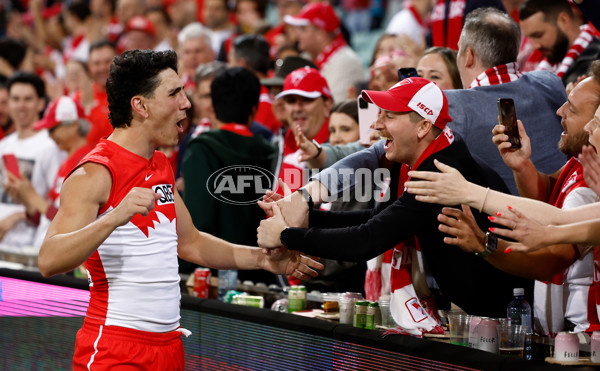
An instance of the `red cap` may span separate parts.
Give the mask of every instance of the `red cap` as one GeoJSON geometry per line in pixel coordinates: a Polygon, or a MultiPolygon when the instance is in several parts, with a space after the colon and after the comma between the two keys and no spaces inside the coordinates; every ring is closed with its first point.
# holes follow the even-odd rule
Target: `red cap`
{"type": "Polygon", "coordinates": [[[327,3],[315,2],[304,6],[299,14],[295,16],[287,15],[283,18],[285,23],[296,26],[305,26],[311,24],[328,32],[339,32],[340,21],[333,7],[327,3]]]}
{"type": "Polygon", "coordinates": [[[124,31],[125,33],[131,31],[140,31],[148,34],[152,36],[156,36],[156,32],[155,28],[153,24],[149,19],[142,15],[138,15],[133,17],[128,21],[124,31]]]}
{"type": "Polygon", "coordinates": [[[327,82],[323,76],[315,69],[307,66],[296,70],[289,74],[285,78],[282,92],[277,95],[276,100],[287,95],[299,95],[304,97],[313,99],[322,96],[329,98],[331,98],[331,94],[327,82]]]}
{"type": "Polygon", "coordinates": [[[434,83],[423,78],[415,77],[417,78],[407,78],[396,84],[384,92],[379,91],[363,90],[361,95],[363,99],[370,103],[374,104],[381,109],[394,112],[407,112],[414,111],[426,119],[428,119],[437,127],[443,130],[448,122],[452,121],[448,111],[448,102],[446,97],[442,90],[434,83]]]}
{"type": "Polygon", "coordinates": [[[85,117],[83,107],[76,102],[71,97],[63,96],[50,103],[42,119],[32,126],[35,130],[50,129],[55,127],[62,122],[71,122],[85,117]]]}

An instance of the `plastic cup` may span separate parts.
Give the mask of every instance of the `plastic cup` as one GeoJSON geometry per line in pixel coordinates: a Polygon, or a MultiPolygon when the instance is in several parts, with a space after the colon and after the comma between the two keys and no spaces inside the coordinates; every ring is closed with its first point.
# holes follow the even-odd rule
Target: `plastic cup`
{"type": "Polygon", "coordinates": [[[565,332],[559,332],[555,338],[554,359],[561,361],[579,361],[579,340],[577,334],[573,333],[565,332]]]}
{"type": "Polygon", "coordinates": [[[523,357],[523,353],[526,333],[527,327],[520,325],[499,325],[498,330],[500,339],[499,352],[502,356],[503,355],[513,356],[521,358],[523,357]]]}
{"type": "MultiPolygon", "coordinates": [[[[594,331],[591,337],[591,362],[594,363],[600,363],[600,331],[594,331]]],[[[0,282],[0,295],[1,293],[1,280],[0,282]]]]}
{"type": "Polygon", "coordinates": [[[448,318],[450,330],[450,343],[463,346],[468,346],[469,324],[470,316],[463,312],[448,312],[448,318]]]}
{"type": "Polygon", "coordinates": [[[469,347],[472,348],[476,349],[478,348],[479,340],[478,336],[477,327],[481,321],[483,317],[475,316],[471,316],[471,318],[469,324],[469,336],[468,334],[469,347]]]}
{"type": "Polygon", "coordinates": [[[396,327],[396,324],[392,316],[390,307],[390,303],[389,299],[381,299],[377,302],[379,302],[379,306],[381,313],[381,325],[384,327],[388,328],[392,328],[396,327]]]}

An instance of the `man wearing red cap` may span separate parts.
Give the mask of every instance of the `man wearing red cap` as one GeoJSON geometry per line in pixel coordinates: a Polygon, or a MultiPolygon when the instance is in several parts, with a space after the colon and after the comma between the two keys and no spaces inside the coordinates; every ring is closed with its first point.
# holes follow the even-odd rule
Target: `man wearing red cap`
{"type": "Polygon", "coordinates": [[[283,21],[296,27],[299,49],[310,54],[331,88],[334,101],[340,101],[348,98],[348,89],[357,85],[365,80],[365,71],[363,65],[358,56],[346,43],[340,31],[340,22],[332,6],[326,3],[316,2],[305,5],[298,16],[285,16],[283,21]]]}
{"type": "Polygon", "coordinates": [[[19,200],[26,208],[26,214],[31,223],[38,224],[34,246],[40,246],[49,224],[56,214],[59,204],[59,195],[62,184],[68,174],[93,147],[87,143],[86,136],[90,128],[90,123],[86,120],[83,108],[70,97],[62,96],[51,103],[47,109],[43,118],[32,127],[35,131],[48,130],[50,136],[59,148],[67,153],[68,157],[59,168],[52,187],[46,195],[38,193],[30,181],[25,177],[20,178],[8,173],[8,181],[4,187],[14,200],[19,200]]]}
{"type": "Polygon", "coordinates": [[[124,34],[125,41],[123,42],[124,50],[129,50],[138,49],[143,50],[148,49],[152,49],[157,45],[156,34],[156,30],[152,22],[146,16],[139,15],[130,19],[125,27],[124,34]]]}
{"type": "Polygon", "coordinates": [[[309,67],[303,67],[292,72],[285,78],[282,92],[275,97],[284,101],[286,120],[291,128],[287,131],[284,142],[283,161],[279,176],[294,192],[303,184],[303,176],[307,168],[304,162],[299,161],[300,150],[297,145],[294,134],[299,130],[310,140],[319,144],[326,142],[329,136],[328,121],[330,109],[332,105],[331,94],[326,80],[317,70],[309,67]]]}
{"type": "MultiPolygon", "coordinates": [[[[416,298],[399,295],[404,287],[399,254],[410,246],[419,246],[426,264],[425,273],[434,277],[445,296],[469,313],[494,317],[504,316],[506,303],[510,301],[513,287],[532,287],[531,281],[513,276],[495,269],[478,257],[444,243],[444,235],[439,231],[437,217],[443,206],[421,203],[414,196],[403,191],[409,169],[438,171],[433,161],[448,161],[458,168],[465,177],[473,182],[487,187],[507,190],[501,179],[493,170],[472,157],[463,141],[445,125],[452,120],[448,113],[448,103],[446,97],[436,84],[421,78],[411,78],[402,81],[385,92],[363,91],[361,97],[379,107],[381,111],[374,127],[386,141],[384,149],[386,159],[393,162],[388,201],[380,203],[375,209],[350,213],[309,210],[309,228],[294,228],[283,218],[277,205],[272,208],[274,217],[262,221],[258,231],[258,245],[265,248],[275,248],[283,245],[292,250],[298,250],[324,258],[354,261],[364,261],[395,248],[391,279],[392,305],[403,305],[416,298]],[[479,300],[472,300],[475,294],[479,300]]],[[[432,331],[437,324],[428,320],[417,326],[421,331],[432,331]]],[[[486,227],[490,223],[484,214],[474,212],[479,225],[486,227]]],[[[310,209],[311,199],[302,189],[290,200],[306,198],[310,209]]],[[[401,322],[395,315],[396,322],[401,322]]]]}

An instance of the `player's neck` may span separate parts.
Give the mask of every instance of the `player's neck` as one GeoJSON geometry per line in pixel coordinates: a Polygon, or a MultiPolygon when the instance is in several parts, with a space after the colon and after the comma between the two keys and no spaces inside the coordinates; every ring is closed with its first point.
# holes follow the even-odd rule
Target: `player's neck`
{"type": "Polygon", "coordinates": [[[108,139],[114,142],[125,149],[147,159],[150,159],[154,153],[156,146],[151,143],[147,140],[144,140],[145,136],[137,128],[131,127],[126,127],[122,128],[115,128],[113,132],[108,139]]]}

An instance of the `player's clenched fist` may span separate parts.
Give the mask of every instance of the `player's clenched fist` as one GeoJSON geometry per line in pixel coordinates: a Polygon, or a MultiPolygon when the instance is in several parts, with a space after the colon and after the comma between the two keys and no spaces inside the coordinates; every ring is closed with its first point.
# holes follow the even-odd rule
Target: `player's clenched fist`
{"type": "Polygon", "coordinates": [[[133,187],[120,203],[113,211],[115,217],[120,226],[127,223],[134,215],[139,214],[146,216],[154,208],[155,202],[162,196],[154,192],[152,189],[139,187],[133,187]]]}

